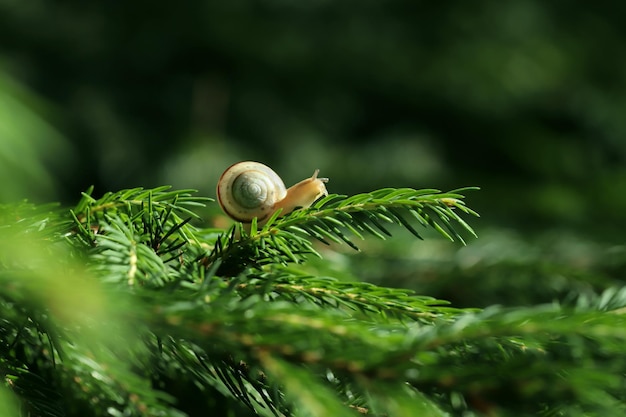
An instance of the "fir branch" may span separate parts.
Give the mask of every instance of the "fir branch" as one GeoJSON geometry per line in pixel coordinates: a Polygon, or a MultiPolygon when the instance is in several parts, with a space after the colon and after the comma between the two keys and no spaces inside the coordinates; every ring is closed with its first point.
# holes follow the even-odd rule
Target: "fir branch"
{"type": "MultiPolygon", "coordinates": [[[[397,209],[392,202],[394,196],[380,193],[343,200],[327,201],[329,207],[301,211],[284,218],[274,218],[260,231],[253,222],[249,234],[238,225],[225,234],[200,233],[190,225],[183,202],[199,203],[183,191],[166,193],[162,188],[152,190],[133,189],[108,194],[97,200],[86,193],[73,212],[75,242],[87,248],[90,268],[104,283],[135,287],[138,296],[150,306],[160,305],[159,309],[140,316],[158,328],[165,324],[167,332],[201,344],[208,357],[196,350],[196,358],[204,369],[201,373],[212,386],[225,388],[230,395],[255,410],[263,409],[275,414],[290,413],[283,403],[281,391],[274,387],[275,395],[269,395],[267,381],[255,377],[224,358],[226,354],[238,354],[257,362],[265,354],[304,362],[316,366],[331,366],[348,373],[365,373],[371,358],[365,352],[373,353],[377,363],[390,353],[385,351],[401,340],[398,332],[406,326],[394,318],[417,319],[429,324],[442,317],[452,318],[454,313],[429,304],[432,300],[414,298],[400,290],[381,289],[367,284],[343,284],[313,277],[303,278],[299,285],[293,276],[245,276],[225,282],[217,278],[223,265],[239,268],[267,263],[280,264],[299,261],[314,251],[307,228],[311,223],[319,239],[351,242],[338,228],[345,227],[360,238],[369,232],[380,233],[386,230],[381,223],[390,222],[407,227],[404,221],[387,213],[391,209],[397,209]],[[198,297],[190,303],[188,291],[179,291],[178,296],[156,302],[155,294],[144,291],[161,288],[168,282],[179,282],[182,287],[197,291],[198,297]],[[221,256],[208,263],[197,256],[208,242],[221,256]],[[370,315],[372,319],[346,322],[357,310],[370,315]],[[314,345],[304,344],[310,332],[324,330],[314,345]],[[353,222],[333,218],[347,213],[352,220],[365,213],[364,219],[353,222]],[[273,302],[263,306],[262,297],[271,294],[275,295],[273,302]],[[261,320],[250,321],[250,311],[260,314],[261,320]],[[182,332],[177,324],[188,323],[188,329],[182,332]],[[389,207],[376,208],[383,199],[389,207]],[[284,331],[297,338],[284,338],[284,331]],[[329,352],[328,357],[321,357],[321,351],[329,352]],[[328,305],[341,308],[325,309],[328,305]]],[[[139,411],[131,401],[133,390],[142,390],[142,382],[124,369],[107,373],[96,363],[85,362],[85,352],[69,349],[63,361],[68,370],[76,364],[74,375],[94,390],[101,402],[114,401],[127,404],[125,410],[139,411]],[[126,383],[133,387],[125,399],[104,388],[102,383],[114,386],[126,383]],[[88,379],[97,374],[103,374],[102,379],[88,379]]],[[[164,400],[153,392],[144,405],[156,410],[164,400]]],[[[64,346],[69,336],[64,336],[59,343],[64,346]]]]}
{"type": "Polygon", "coordinates": [[[71,226],[71,221],[64,216],[66,212],[58,203],[53,203],[38,205],[24,201],[17,204],[0,204],[0,227],[3,238],[8,239],[19,236],[29,236],[41,240],[57,240],[69,230],[71,226]]]}
{"type": "MultiPolygon", "coordinates": [[[[215,350],[217,339],[223,351],[233,354],[249,352],[270,352],[302,360],[309,363],[343,364],[346,368],[354,370],[362,369],[371,359],[384,351],[384,346],[390,348],[404,339],[400,334],[396,334],[380,322],[380,334],[372,332],[372,324],[367,321],[350,321],[348,314],[339,310],[321,309],[316,307],[280,302],[268,303],[253,295],[242,302],[230,303],[228,299],[212,300],[210,305],[179,303],[164,310],[159,314],[153,313],[154,325],[163,329],[168,334],[174,334],[207,348],[209,340],[215,350]],[[312,331],[318,335],[312,340],[305,335],[312,331]],[[225,303],[231,307],[226,308],[222,307],[225,303]],[[383,333],[390,338],[382,337],[383,333]]],[[[399,324],[398,329],[406,327],[399,324]]]]}
{"type": "Polygon", "coordinates": [[[172,190],[167,186],[147,190],[140,188],[122,190],[115,193],[107,193],[99,199],[91,198],[92,188],[87,191],[71,213],[75,226],[74,237],[80,242],[93,248],[92,258],[94,269],[108,282],[119,282],[124,279],[129,285],[149,283],[153,286],[159,287],[182,278],[176,269],[169,266],[171,262],[183,263],[183,258],[194,250],[186,250],[191,241],[196,248],[202,247],[196,235],[198,229],[189,222],[199,217],[188,208],[202,207],[210,198],[192,196],[193,190],[172,190]]]}
{"type": "Polygon", "coordinates": [[[173,278],[165,262],[151,246],[149,241],[144,243],[140,240],[147,237],[134,234],[132,225],[123,223],[120,218],[107,216],[100,224],[101,232],[96,237],[96,249],[91,258],[93,262],[93,270],[103,277],[103,282],[118,282],[123,279],[130,286],[137,284],[149,284],[156,287],[160,287],[173,278]]]}
{"type": "Polygon", "coordinates": [[[196,219],[200,217],[189,208],[204,207],[205,203],[214,200],[204,197],[193,196],[194,190],[170,190],[169,185],[151,189],[136,188],[124,190],[114,193],[110,192],[98,199],[92,198],[93,187],[84,192],[81,199],[71,213],[74,220],[78,235],[83,241],[94,245],[102,223],[106,222],[107,214],[113,214],[129,224],[137,234],[148,234],[150,243],[155,250],[159,250],[165,242],[169,242],[169,251],[176,250],[183,241],[195,240],[195,228],[188,223],[190,219],[196,219]],[[175,242],[171,241],[174,231],[180,240],[175,242]]]}
{"type": "Polygon", "coordinates": [[[463,204],[461,192],[472,189],[468,188],[445,193],[433,190],[396,189],[389,188],[350,197],[330,195],[322,199],[311,208],[298,210],[281,217],[277,211],[259,231],[254,221],[247,233],[241,223],[219,239],[205,263],[210,264],[220,257],[222,263],[218,275],[235,276],[249,265],[257,267],[272,263],[303,262],[308,255],[320,256],[309,239],[313,238],[325,244],[336,243],[345,243],[354,249],[359,249],[350,237],[364,238],[367,234],[384,239],[392,234],[383,224],[402,226],[421,240],[421,234],[412,226],[410,219],[415,220],[424,227],[429,227],[451,240],[466,243],[457,228],[476,237],[475,232],[455,210],[471,215],[478,215],[463,204]]]}
{"type": "Polygon", "coordinates": [[[319,416],[354,417],[355,413],[352,409],[339,401],[335,392],[315,378],[307,370],[294,366],[271,355],[266,353],[260,353],[259,358],[261,364],[276,381],[281,381],[285,389],[289,399],[296,404],[296,414],[310,413],[319,416]]]}
{"type": "MultiPolygon", "coordinates": [[[[606,342],[612,340],[620,344],[626,340],[626,315],[601,313],[593,310],[581,311],[571,311],[557,306],[548,305],[529,308],[504,309],[496,307],[492,307],[475,314],[465,314],[461,316],[452,324],[444,324],[434,327],[415,329],[408,337],[407,342],[411,344],[417,349],[432,349],[445,344],[489,337],[505,337],[526,336],[536,339],[544,340],[554,334],[602,339],[606,342]]],[[[607,348],[618,345],[606,344],[607,348]]]]}
{"type": "Polygon", "coordinates": [[[424,227],[432,227],[445,237],[453,241],[465,242],[455,225],[475,237],[475,232],[453,209],[457,209],[466,214],[478,215],[463,203],[464,196],[459,193],[478,188],[464,188],[445,193],[433,189],[417,190],[406,188],[397,189],[388,188],[346,198],[340,198],[336,195],[329,195],[315,204],[313,209],[296,211],[294,216],[285,217],[277,221],[277,227],[288,229],[291,225],[305,224],[312,218],[318,219],[317,225],[330,235],[343,240],[341,234],[337,233],[336,226],[345,227],[357,237],[363,238],[363,233],[370,233],[382,239],[391,235],[383,224],[394,224],[404,227],[421,240],[422,237],[409,221],[407,215],[418,221],[424,227]],[[450,232],[445,232],[444,227],[450,232]]]}
{"type": "Polygon", "coordinates": [[[429,397],[423,392],[415,389],[409,385],[402,382],[392,382],[386,381],[382,382],[366,378],[358,378],[361,390],[368,394],[368,406],[374,415],[379,416],[414,416],[445,417],[449,415],[434,398],[434,396],[429,397]]]}
{"type": "MultiPolygon", "coordinates": [[[[494,401],[493,387],[514,384],[551,384],[555,389],[519,392],[520,401],[526,401],[529,395],[544,398],[548,401],[558,401],[566,391],[591,407],[600,406],[598,394],[576,392],[576,382],[562,380],[559,371],[572,372],[576,370],[581,347],[593,353],[597,347],[580,344],[586,340],[595,340],[603,346],[602,370],[587,373],[591,379],[594,372],[601,375],[616,365],[620,369],[625,365],[615,361],[626,339],[626,323],[621,314],[609,314],[591,310],[575,312],[555,306],[521,309],[493,309],[474,314],[460,314],[447,324],[439,322],[418,326],[386,321],[354,320],[355,316],[334,309],[314,308],[309,304],[269,303],[252,295],[242,304],[222,310],[218,299],[203,308],[202,320],[198,322],[193,313],[199,306],[165,311],[164,321],[159,326],[166,325],[168,333],[178,334],[210,350],[216,348],[215,341],[220,340],[219,351],[253,357],[262,362],[269,357],[302,364],[320,371],[329,368],[346,378],[364,381],[377,380],[382,390],[387,385],[381,381],[407,380],[426,394],[435,387],[451,393],[455,390],[494,401]],[[564,345],[570,346],[579,352],[563,355],[564,345]],[[506,380],[499,379],[498,375],[508,375],[506,380]],[[306,338],[314,333],[315,339],[306,338]]],[[[622,380],[598,379],[594,389],[598,392],[615,390],[622,380]]]]}
{"type": "Polygon", "coordinates": [[[238,224],[227,231],[195,229],[184,209],[179,211],[181,192],[137,189],[107,194],[101,201],[84,197],[74,212],[72,232],[61,241],[55,225],[67,223],[67,217],[51,217],[45,222],[24,221],[32,238],[19,240],[16,225],[0,228],[2,291],[0,305],[6,321],[0,324],[13,339],[2,352],[8,359],[0,363],[11,377],[12,389],[35,410],[51,410],[59,389],[39,390],[38,383],[57,377],[73,404],[105,404],[100,414],[180,416],[170,397],[151,387],[161,375],[176,375],[207,390],[211,388],[264,416],[292,416],[314,410],[334,414],[404,415],[418,411],[425,416],[511,408],[533,415],[542,401],[551,412],[600,410],[603,415],[618,415],[626,365],[623,356],[626,290],[614,289],[594,298],[580,297],[575,305],[474,311],[452,308],[441,301],[404,291],[310,275],[280,265],[301,261],[315,252],[314,241],[354,244],[353,238],[386,237],[399,226],[419,237],[417,223],[461,243],[460,235],[472,234],[459,215],[474,213],[462,204],[459,193],[386,189],[352,197],[331,196],[312,207],[270,219],[263,227],[253,222],[247,230],[238,224]],[[83,271],[70,261],[82,248],[82,260],[115,299],[115,313],[102,308],[104,301],[93,275],[66,271],[83,271]],[[14,352],[30,342],[36,355],[26,361],[14,352]],[[46,372],[29,373],[32,363],[45,364],[46,372]],[[134,340],[120,316],[142,337],[134,340]],[[70,253],[50,249],[68,241],[70,253]],[[501,401],[504,386],[508,397],[506,404],[501,401]],[[267,265],[262,271],[248,269],[267,265]],[[152,352],[147,361],[145,347],[152,352]],[[574,400],[576,407],[565,407],[574,400]]]}
{"type": "Polygon", "coordinates": [[[425,296],[417,296],[413,291],[402,289],[386,288],[363,282],[343,282],[331,277],[325,277],[313,276],[289,269],[256,274],[252,273],[248,274],[245,281],[237,286],[238,291],[245,297],[252,295],[263,295],[273,301],[285,300],[295,303],[312,303],[323,308],[344,308],[352,312],[359,312],[366,315],[375,314],[378,318],[385,317],[403,320],[403,319],[416,320],[426,324],[432,324],[441,320],[450,319],[465,310],[456,309],[448,306],[448,302],[425,296]]]}
{"type": "Polygon", "coordinates": [[[231,354],[221,355],[212,350],[209,354],[198,346],[185,340],[168,337],[160,342],[157,350],[154,346],[152,350],[159,367],[159,374],[155,375],[155,379],[169,378],[177,380],[190,380],[204,391],[209,391],[205,388],[212,387],[226,397],[230,397],[239,402],[257,414],[265,416],[283,416],[288,414],[281,392],[274,386],[270,386],[265,374],[256,369],[252,369],[243,361],[236,361],[231,354]]]}
{"type": "Polygon", "coordinates": [[[185,415],[171,407],[172,397],[160,391],[151,388],[151,382],[144,372],[136,372],[132,367],[134,358],[127,358],[120,360],[122,356],[119,351],[113,351],[101,346],[94,346],[90,349],[83,345],[68,344],[65,348],[66,353],[63,363],[65,371],[61,376],[61,383],[66,393],[70,393],[77,402],[71,406],[83,403],[86,408],[90,404],[98,404],[99,408],[91,410],[92,416],[149,416],[160,415],[172,417],[184,417],[185,415]]]}
{"type": "Polygon", "coordinates": [[[45,330],[53,327],[48,323],[47,329],[42,325],[46,320],[38,314],[31,314],[32,318],[22,319],[25,311],[4,299],[0,299],[1,316],[0,331],[0,370],[8,387],[21,399],[23,412],[44,417],[58,417],[65,416],[62,407],[61,394],[49,383],[49,376],[53,371],[56,365],[55,357],[58,353],[58,340],[45,330]],[[4,308],[8,304],[13,308],[4,308]],[[18,325],[17,320],[22,320],[18,325]]]}

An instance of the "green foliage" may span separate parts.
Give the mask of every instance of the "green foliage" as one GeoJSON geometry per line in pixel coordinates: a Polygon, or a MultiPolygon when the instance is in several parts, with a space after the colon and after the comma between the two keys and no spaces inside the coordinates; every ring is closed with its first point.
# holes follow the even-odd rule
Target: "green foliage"
{"type": "Polygon", "coordinates": [[[0,416],[166,416],[335,415],[589,416],[624,415],[623,339],[626,183],[626,89],[623,21],[619,3],[547,2],[536,0],[466,3],[398,1],[322,2],[178,2],[147,9],[143,3],[0,1],[0,202],[60,200],[73,208],[22,203],[0,206],[0,364],[5,384],[0,390],[0,416]],[[216,216],[213,228],[206,228],[196,215],[209,216],[219,208],[191,192],[161,188],[124,190],[97,198],[88,190],[77,205],[77,193],[93,183],[99,191],[163,184],[198,188],[208,196],[227,160],[252,158],[268,162],[289,182],[300,178],[303,160],[332,178],[332,191],[354,196],[332,196],[313,207],[258,225],[227,225],[216,216]],[[385,189],[354,195],[375,188],[433,185],[445,189],[467,183],[481,183],[482,193],[472,193],[472,205],[484,218],[470,221],[480,239],[463,223],[472,215],[457,197],[429,190],[385,189]]]}
{"type": "Polygon", "coordinates": [[[365,234],[370,234],[381,239],[392,235],[383,224],[396,224],[404,227],[417,237],[422,238],[406,217],[410,216],[424,226],[430,226],[449,239],[464,242],[463,237],[455,230],[455,224],[474,236],[474,232],[453,209],[457,209],[465,213],[477,215],[463,204],[462,196],[456,192],[442,193],[437,190],[382,189],[375,192],[356,195],[348,198],[337,195],[330,195],[322,199],[310,209],[296,211],[287,217],[279,217],[281,212],[276,212],[266,223],[262,229],[258,231],[255,219],[247,231],[240,223],[217,240],[215,247],[207,262],[221,261],[220,270],[235,276],[252,261],[257,266],[269,263],[299,262],[305,260],[307,255],[314,254],[321,257],[314,249],[309,238],[315,239],[327,245],[331,242],[347,244],[354,249],[359,250],[345,231],[363,240],[365,234]]]}
{"type": "Polygon", "coordinates": [[[202,228],[195,210],[212,200],[194,195],[191,190],[129,189],[95,198],[89,189],[72,210],[25,204],[0,207],[0,364],[7,386],[0,393],[0,406],[8,410],[3,415],[44,416],[165,416],[227,415],[298,416],[593,415],[623,415],[625,362],[621,352],[626,339],[626,289],[614,287],[599,295],[589,292],[571,301],[526,307],[455,308],[447,302],[406,289],[385,287],[307,271],[310,261],[347,248],[357,248],[354,239],[381,238],[387,244],[398,227],[421,239],[429,231],[459,243],[475,233],[462,217],[476,214],[463,203],[465,189],[444,193],[435,190],[385,189],[349,197],[331,194],[310,208],[275,216],[262,226],[235,224],[227,229],[202,228]],[[184,392],[198,392],[193,405],[185,402],[184,392]]]}

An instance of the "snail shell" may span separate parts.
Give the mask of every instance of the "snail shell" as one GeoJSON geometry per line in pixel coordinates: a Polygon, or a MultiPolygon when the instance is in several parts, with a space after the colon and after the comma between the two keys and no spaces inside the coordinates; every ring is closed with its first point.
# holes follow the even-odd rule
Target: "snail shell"
{"type": "Polygon", "coordinates": [[[319,170],[314,171],[313,176],[302,181],[287,189],[282,180],[272,169],[261,163],[250,161],[243,161],[235,164],[226,169],[218,181],[217,190],[217,200],[224,211],[230,218],[249,224],[255,216],[260,224],[267,219],[278,209],[282,209],[281,215],[287,214],[299,207],[308,207],[320,197],[328,194],[325,185],[328,179],[317,177],[319,170]]]}

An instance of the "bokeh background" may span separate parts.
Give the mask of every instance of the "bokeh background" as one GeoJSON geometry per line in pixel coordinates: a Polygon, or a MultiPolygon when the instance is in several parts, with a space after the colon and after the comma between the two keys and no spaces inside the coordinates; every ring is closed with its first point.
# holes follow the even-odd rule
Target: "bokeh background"
{"type": "Polygon", "coordinates": [[[468,193],[468,204],[482,215],[470,221],[481,237],[464,249],[439,239],[426,244],[402,237],[388,242],[366,241],[363,253],[315,266],[325,273],[345,274],[387,285],[402,285],[464,305],[517,304],[541,302],[620,283],[624,269],[623,229],[626,224],[626,2],[547,2],[538,0],[423,2],[414,0],[360,1],[303,0],[147,2],[0,0],[0,198],[4,203],[26,198],[36,202],[58,201],[70,207],[88,186],[95,185],[95,195],[124,188],[168,184],[214,196],[215,181],[229,164],[246,158],[265,162],[279,172],[288,185],[309,176],[316,167],[332,180],[327,187],[333,193],[350,194],[388,186],[447,189],[478,185],[482,191],[468,193]]]}

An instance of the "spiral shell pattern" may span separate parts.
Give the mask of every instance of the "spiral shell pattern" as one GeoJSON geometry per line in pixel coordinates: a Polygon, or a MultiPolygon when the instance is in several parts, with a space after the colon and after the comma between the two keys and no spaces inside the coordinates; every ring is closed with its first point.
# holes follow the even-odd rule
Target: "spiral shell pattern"
{"type": "Polygon", "coordinates": [[[274,207],[277,202],[284,199],[287,193],[285,186],[281,178],[270,168],[260,163],[251,161],[244,161],[231,166],[223,173],[218,183],[217,192],[218,201],[223,210],[233,219],[243,222],[250,222],[255,216],[259,220],[263,220],[274,212],[274,207]]]}

